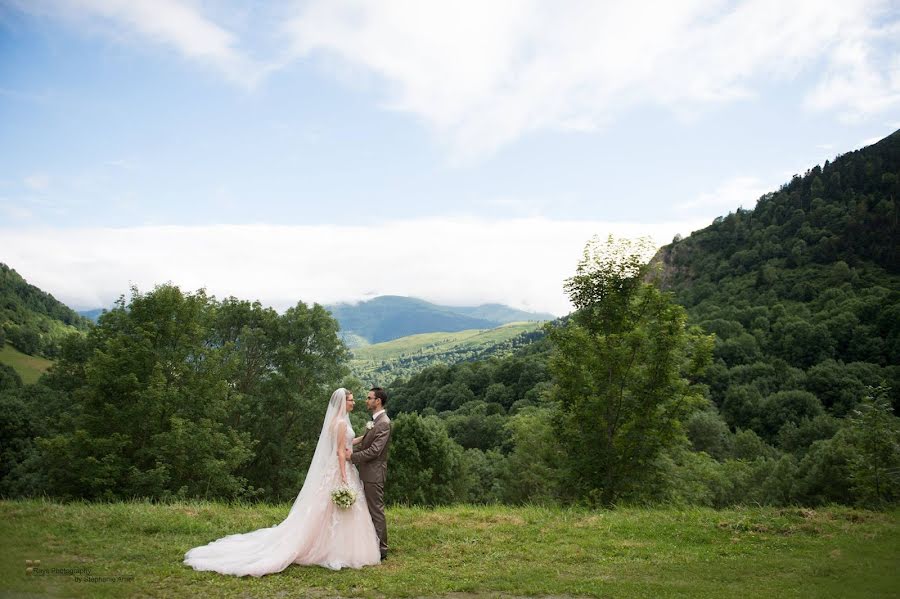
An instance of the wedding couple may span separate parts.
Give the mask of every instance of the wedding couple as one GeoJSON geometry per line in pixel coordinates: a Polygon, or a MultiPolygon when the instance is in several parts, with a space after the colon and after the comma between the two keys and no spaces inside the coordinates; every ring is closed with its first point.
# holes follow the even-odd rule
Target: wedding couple
{"type": "Polygon", "coordinates": [[[385,409],[387,394],[378,386],[368,392],[366,404],[373,417],[364,435],[355,438],[348,414],[354,407],[353,394],[341,387],[332,394],[313,458],[302,487],[286,519],[276,526],[223,537],[207,545],[188,550],[183,562],[197,570],[218,572],[223,574],[260,576],[281,571],[291,564],[318,565],[335,570],[346,567],[355,568],[377,564],[387,557],[388,546],[384,504],[384,493],[391,428],[385,409]],[[348,487],[357,498],[349,507],[340,507],[332,497],[332,491],[348,487]]]}

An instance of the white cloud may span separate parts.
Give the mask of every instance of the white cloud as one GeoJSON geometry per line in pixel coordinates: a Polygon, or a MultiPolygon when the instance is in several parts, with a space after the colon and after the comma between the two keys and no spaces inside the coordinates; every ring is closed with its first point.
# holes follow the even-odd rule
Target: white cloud
{"type": "Polygon", "coordinates": [[[834,112],[847,121],[867,118],[900,106],[900,22],[890,0],[776,0],[595,1],[510,0],[435,2],[416,0],[309,0],[298,5],[291,19],[283,17],[295,4],[258,5],[250,8],[196,0],[8,0],[25,11],[65,18],[88,25],[128,43],[137,40],[170,47],[189,59],[208,66],[238,84],[250,88],[299,57],[325,56],[330,77],[346,78],[348,70],[359,80],[384,82],[387,108],[410,113],[424,121],[457,162],[477,161],[527,134],[540,131],[593,132],[626,112],[645,106],[661,106],[682,115],[696,114],[710,104],[753,100],[776,84],[789,83],[805,72],[814,76],[803,105],[813,111],[834,112]],[[267,60],[253,60],[247,50],[250,45],[267,60]]]}
{"type": "Polygon", "coordinates": [[[815,111],[835,111],[844,122],[857,122],[896,107],[900,106],[900,54],[895,46],[889,53],[878,53],[871,39],[887,35],[893,40],[900,39],[900,27],[896,24],[883,30],[866,30],[836,45],[829,58],[828,71],[823,79],[806,98],[806,104],[815,111]]]}
{"type": "Polygon", "coordinates": [[[178,0],[15,0],[20,9],[33,13],[63,18],[94,27],[123,41],[133,41],[134,37],[173,48],[189,59],[212,67],[233,82],[246,87],[254,87],[265,75],[269,68],[248,58],[239,47],[239,40],[236,35],[220,26],[200,11],[191,1],[178,0]]]}
{"type": "Polygon", "coordinates": [[[682,211],[697,211],[694,209],[708,209],[712,208],[733,210],[742,207],[752,209],[759,197],[773,189],[772,185],[768,185],[755,177],[742,176],[733,178],[723,182],[714,191],[705,193],[692,200],[677,205],[676,208],[682,211]]]}
{"type": "Polygon", "coordinates": [[[828,57],[828,75],[807,101],[814,110],[843,110],[849,106],[858,111],[876,112],[892,105],[897,73],[872,82],[872,35],[895,52],[897,41],[881,33],[893,27],[873,25],[891,6],[886,0],[848,2],[808,0],[752,0],[738,3],[696,0],[681,2],[544,2],[537,0],[460,1],[440,4],[409,0],[358,1],[354,0],[311,0],[288,26],[297,54],[335,57],[366,75],[373,73],[387,84],[388,107],[416,114],[436,132],[459,161],[478,159],[528,133],[540,130],[594,131],[624,111],[642,105],[659,105],[685,113],[707,104],[753,98],[767,83],[791,80],[806,69],[820,68],[823,57],[828,57]],[[847,90],[855,83],[865,84],[855,96],[847,90]]]}
{"type": "Polygon", "coordinates": [[[563,314],[570,308],[562,289],[563,280],[573,274],[585,243],[593,234],[635,237],[649,235],[658,243],[667,243],[677,232],[685,235],[709,223],[688,221],[653,224],[557,221],[536,218],[502,221],[459,219],[434,219],[387,222],[375,227],[230,225],[186,227],[149,226],[114,229],[0,228],[0,255],[32,283],[78,308],[107,306],[134,283],[143,291],[170,280],[188,291],[203,287],[220,298],[231,294],[244,299],[258,299],[281,310],[299,300],[307,302],[350,301],[377,294],[409,295],[454,305],[500,302],[527,309],[563,314]]]}

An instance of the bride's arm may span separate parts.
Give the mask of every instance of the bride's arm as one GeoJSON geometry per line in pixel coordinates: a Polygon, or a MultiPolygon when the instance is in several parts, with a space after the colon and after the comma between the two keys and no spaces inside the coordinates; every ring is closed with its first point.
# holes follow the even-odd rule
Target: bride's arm
{"type": "Polygon", "coordinates": [[[364,436],[358,436],[360,437],[356,437],[352,440],[352,444],[355,445],[362,441],[363,437],[364,436]]]}
{"type": "Polygon", "coordinates": [[[341,477],[343,483],[347,483],[346,466],[346,461],[347,463],[345,444],[346,432],[346,428],[342,427],[338,427],[337,434],[337,454],[341,477]]]}

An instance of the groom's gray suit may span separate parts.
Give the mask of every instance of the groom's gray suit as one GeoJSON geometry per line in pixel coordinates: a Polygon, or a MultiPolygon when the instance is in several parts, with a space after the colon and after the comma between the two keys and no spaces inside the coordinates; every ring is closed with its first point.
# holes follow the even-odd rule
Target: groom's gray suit
{"type": "Polygon", "coordinates": [[[382,412],[374,421],[373,427],[367,430],[362,439],[354,449],[350,460],[358,466],[360,477],[364,485],[364,492],[371,517],[379,539],[380,551],[382,559],[386,557],[388,549],[386,520],[384,510],[384,486],[387,474],[387,461],[388,457],[391,431],[391,422],[386,413],[382,412]]]}

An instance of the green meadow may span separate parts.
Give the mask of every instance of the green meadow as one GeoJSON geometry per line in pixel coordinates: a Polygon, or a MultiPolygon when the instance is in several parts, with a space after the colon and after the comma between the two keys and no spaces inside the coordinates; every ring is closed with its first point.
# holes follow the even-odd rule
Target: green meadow
{"type": "Polygon", "coordinates": [[[259,578],[239,578],[191,570],[180,563],[185,550],[225,535],[279,523],[290,505],[258,505],[193,502],[162,504],[139,502],[60,504],[41,500],[0,501],[0,538],[2,542],[2,593],[7,596],[98,597],[140,596],[145,597],[439,597],[526,596],[583,597],[897,597],[900,587],[900,511],[879,512],[840,507],[816,509],[760,507],[719,510],[700,508],[621,508],[595,511],[575,508],[460,506],[433,509],[394,507],[388,510],[391,555],[381,566],[335,572],[323,568],[292,565],[283,572],[259,578]],[[40,560],[30,573],[26,573],[26,560],[40,560]]]}
{"type": "Polygon", "coordinates": [[[442,363],[450,364],[477,357],[482,359],[491,355],[501,356],[510,351],[506,345],[521,334],[535,331],[543,327],[541,322],[517,322],[507,324],[491,329],[475,329],[456,332],[443,332],[416,334],[381,343],[354,347],[349,365],[354,374],[364,380],[391,378],[412,374],[427,366],[442,363]]]}
{"type": "Polygon", "coordinates": [[[18,374],[25,384],[32,384],[36,383],[40,376],[51,366],[53,362],[44,358],[36,356],[32,356],[22,353],[11,345],[7,343],[0,350],[0,364],[6,364],[13,368],[18,374]]]}

